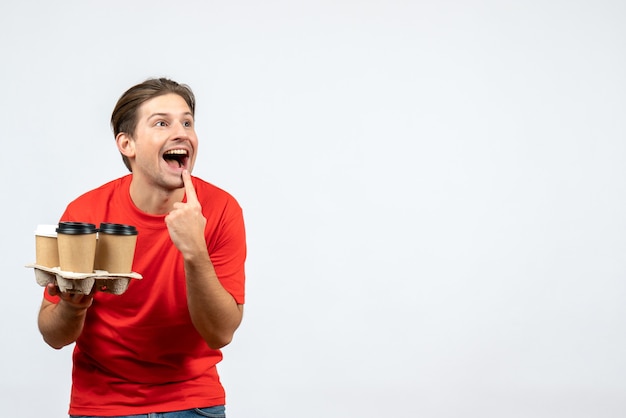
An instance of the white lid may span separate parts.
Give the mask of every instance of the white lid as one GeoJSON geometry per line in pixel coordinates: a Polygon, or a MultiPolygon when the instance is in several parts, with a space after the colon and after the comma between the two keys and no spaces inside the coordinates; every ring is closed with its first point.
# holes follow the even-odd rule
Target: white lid
{"type": "Polygon", "coordinates": [[[37,227],[35,231],[35,235],[39,236],[52,237],[57,237],[57,234],[56,229],[59,225],[37,225],[37,227]]]}

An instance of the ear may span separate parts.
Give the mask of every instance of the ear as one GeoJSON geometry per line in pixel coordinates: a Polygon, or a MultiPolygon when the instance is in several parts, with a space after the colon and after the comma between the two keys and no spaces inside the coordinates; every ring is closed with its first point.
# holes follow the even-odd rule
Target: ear
{"type": "Polygon", "coordinates": [[[116,142],[119,152],[124,156],[128,158],[135,158],[135,143],[132,137],[128,134],[124,132],[120,132],[116,137],[116,142]]]}

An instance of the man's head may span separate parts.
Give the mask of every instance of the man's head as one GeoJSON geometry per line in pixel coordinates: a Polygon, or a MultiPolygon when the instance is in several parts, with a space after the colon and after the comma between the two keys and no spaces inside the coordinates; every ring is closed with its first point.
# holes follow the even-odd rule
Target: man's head
{"type": "MultiPolygon", "coordinates": [[[[195,113],[195,97],[191,89],[186,85],[164,78],[149,79],[128,89],[119,99],[113,111],[111,118],[111,124],[115,138],[120,133],[125,133],[133,137],[137,126],[138,110],[143,103],[156,97],[168,94],[176,94],[183,98],[187,104],[193,117],[195,113]]],[[[130,162],[126,156],[122,155],[124,163],[129,170],[132,171],[130,162]]]]}

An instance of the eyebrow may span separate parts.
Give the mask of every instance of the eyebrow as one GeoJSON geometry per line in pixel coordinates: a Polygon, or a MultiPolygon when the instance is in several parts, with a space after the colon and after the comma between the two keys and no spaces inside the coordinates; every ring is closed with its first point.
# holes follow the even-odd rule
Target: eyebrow
{"type": "MultiPolygon", "coordinates": [[[[153,118],[156,117],[170,117],[173,115],[169,113],[161,113],[157,112],[152,114],[147,118],[148,120],[153,118]]],[[[183,113],[183,116],[191,116],[192,118],[194,117],[192,113],[190,112],[187,112],[183,113]]]]}

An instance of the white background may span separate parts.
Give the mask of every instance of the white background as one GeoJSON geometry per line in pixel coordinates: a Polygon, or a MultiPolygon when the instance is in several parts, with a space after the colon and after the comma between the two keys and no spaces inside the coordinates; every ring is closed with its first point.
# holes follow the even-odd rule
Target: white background
{"type": "Polygon", "coordinates": [[[35,319],[43,292],[25,264],[34,261],[34,228],[39,223],[56,223],[66,204],[83,192],[126,173],[108,125],[111,110],[123,90],[151,76],[166,76],[190,85],[198,96],[197,127],[201,147],[194,174],[230,191],[245,209],[249,250],[246,314],[220,369],[227,390],[229,418],[273,417],[626,417],[626,198],[626,2],[604,0],[444,1],[357,0],[179,1],[144,0],[72,1],[23,1],[4,1],[0,8],[3,222],[0,251],[4,273],[1,309],[0,382],[2,417],[63,417],[69,402],[71,346],[57,352],[43,343],[35,319]]]}

